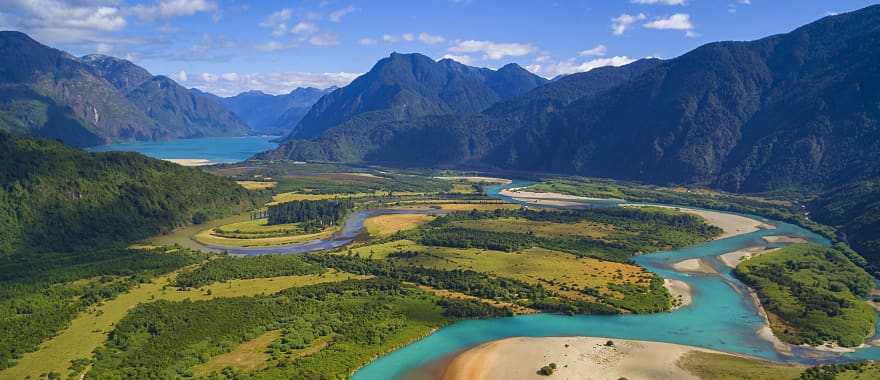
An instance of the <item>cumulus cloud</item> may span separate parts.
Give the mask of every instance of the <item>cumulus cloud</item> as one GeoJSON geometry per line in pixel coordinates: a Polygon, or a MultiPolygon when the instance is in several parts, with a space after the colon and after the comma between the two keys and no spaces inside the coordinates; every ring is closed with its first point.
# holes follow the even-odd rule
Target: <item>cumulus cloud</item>
{"type": "Polygon", "coordinates": [[[631,0],[631,3],[637,4],[654,5],[685,5],[687,0],[631,0]]]}
{"type": "Polygon", "coordinates": [[[287,8],[274,12],[266,17],[259,25],[260,27],[270,29],[272,30],[272,35],[277,36],[282,36],[288,32],[288,22],[292,16],[292,10],[287,8]]]}
{"type": "Polygon", "coordinates": [[[306,21],[301,21],[296,24],[291,28],[291,32],[298,34],[312,34],[318,31],[318,27],[314,23],[306,21]]]}
{"type": "Polygon", "coordinates": [[[399,41],[401,39],[400,38],[394,35],[388,34],[384,34],[382,37],[382,41],[388,43],[395,43],[399,41]]]}
{"type": "Polygon", "coordinates": [[[95,51],[100,54],[108,54],[113,50],[113,46],[109,44],[105,43],[98,43],[95,48],[95,51]]]}
{"type": "Polygon", "coordinates": [[[640,13],[636,15],[624,14],[612,19],[612,23],[611,27],[614,35],[623,35],[630,26],[638,21],[644,20],[648,17],[644,14],[640,13]]]}
{"type": "Polygon", "coordinates": [[[419,34],[418,39],[422,42],[428,44],[436,44],[445,42],[445,38],[441,36],[437,35],[431,35],[425,32],[423,32],[419,34]]]}
{"type": "Polygon", "coordinates": [[[99,0],[72,2],[53,0],[5,0],[0,2],[0,19],[2,19],[4,29],[22,30],[45,42],[55,43],[72,42],[96,42],[107,38],[99,38],[109,32],[121,30],[128,24],[123,11],[114,0],[99,0]]]}
{"type": "Polygon", "coordinates": [[[293,48],[298,45],[294,43],[284,43],[276,41],[270,41],[265,43],[257,45],[256,50],[263,52],[273,52],[285,50],[293,48]]]}
{"type": "Polygon", "coordinates": [[[170,76],[178,82],[187,82],[188,80],[188,75],[186,71],[182,70],[177,73],[170,76]]]}
{"type": "Polygon", "coordinates": [[[552,78],[557,76],[589,71],[599,67],[610,66],[622,66],[636,61],[626,56],[612,56],[614,57],[600,58],[580,62],[575,59],[570,59],[553,63],[545,64],[535,64],[526,66],[527,69],[537,74],[548,78],[552,78]]]}
{"type": "Polygon", "coordinates": [[[358,43],[361,45],[373,45],[377,43],[377,42],[375,39],[367,37],[365,37],[360,39],[359,38],[358,43]]]}
{"type": "Polygon", "coordinates": [[[156,3],[149,5],[137,5],[129,9],[129,12],[145,20],[152,20],[158,18],[168,18],[180,16],[188,16],[203,12],[218,11],[218,6],[214,1],[208,0],[161,0],[156,3]]]}
{"type": "Polygon", "coordinates": [[[205,73],[188,78],[187,86],[192,87],[221,96],[232,96],[245,91],[258,90],[271,94],[285,94],[298,87],[308,87],[325,88],[333,86],[341,87],[346,85],[361,74],[344,72],[328,73],[290,72],[268,73],[255,73],[249,74],[230,72],[221,74],[205,73]]]}
{"type": "Polygon", "coordinates": [[[338,37],[333,34],[325,33],[323,34],[315,35],[309,38],[308,41],[311,44],[317,46],[330,46],[339,44],[338,37]]]}
{"type": "Polygon", "coordinates": [[[461,55],[447,54],[442,57],[442,59],[450,59],[466,65],[470,65],[474,62],[473,61],[471,57],[466,55],[461,55]]]}
{"type": "Polygon", "coordinates": [[[483,59],[498,60],[510,56],[514,57],[528,55],[536,49],[530,44],[522,43],[499,43],[491,41],[469,40],[459,42],[454,46],[450,47],[448,50],[453,53],[483,53],[483,59]]]}
{"type": "Polygon", "coordinates": [[[583,57],[592,56],[604,56],[607,52],[607,47],[604,45],[600,44],[590,49],[584,50],[579,52],[578,55],[583,57]]]}
{"type": "Polygon", "coordinates": [[[355,11],[356,9],[352,4],[346,7],[330,13],[328,16],[328,19],[333,22],[339,22],[347,15],[355,11]]]}
{"type": "Polygon", "coordinates": [[[645,24],[644,27],[652,29],[667,30],[692,30],[694,27],[690,20],[690,15],[682,13],[678,13],[666,18],[659,18],[645,24]]]}

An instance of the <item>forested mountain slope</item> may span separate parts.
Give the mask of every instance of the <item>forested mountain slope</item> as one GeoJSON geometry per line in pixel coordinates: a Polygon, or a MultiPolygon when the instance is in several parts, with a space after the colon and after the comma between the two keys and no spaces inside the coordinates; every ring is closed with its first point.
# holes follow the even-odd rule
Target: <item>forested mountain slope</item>
{"type": "Polygon", "coordinates": [[[230,180],[205,173],[197,169],[184,167],[132,153],[87,153],[50,140],[15,136],[0,129],[0,254],[24,251],[60,250],[65,252],[113,245],[147,237],[192,221],[194,215],[219,216],[253,205],[257,197],[230,180]]]}
{"type": "Polygon", "coordinates": [[[279,95],[272,95],[257,91],[250,91],[241,93],[235,96],[224,98],[219,98],[226,107],[247,123],[254,132],[275,135],[287,136],[309,110],[320,98],[337,88],[333,87],[326,89],[319,89],[311,87],[299,87],[287,94],[279,95]]]}

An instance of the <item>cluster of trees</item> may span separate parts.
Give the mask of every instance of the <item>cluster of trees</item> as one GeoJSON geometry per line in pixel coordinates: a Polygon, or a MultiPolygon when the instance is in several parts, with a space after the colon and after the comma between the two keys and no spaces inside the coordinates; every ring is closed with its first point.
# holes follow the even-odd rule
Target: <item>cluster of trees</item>
{"type": "Polygon", "coordinates": [[[244,258],[225,256],[209,261],[193,270],[181,273],[177,275],[173,285],[179,288],[197,288],[214,283],[237,279],[266,278],[284,276],[315,274],[323,273],[324,269],[314,264],[304,261],[301,257],[290,255],[266,255],[262,256],[244,258]]]}
{"type": "Polygon", "coordinates": [[[651,279],[649,286],[647,288],[632,284],[609,284],[607,288],[622,294],[623,298],[606,297],[606,301],[610,304],[637,314],[650,313],[654,313],[668,311],[672,306],[673,299],[668,290],[664,287],[663,280],[660,276],[654,275],[651,279]]]}
{"type": "Polygon", "coordinates": [[[68,324],[76,315],[90,306],[125,292],[134,285],[194,263],[202,259],[202,255],[182,249],[170,253],[160,249],[149,251],[138,251],[118,249],[107,249],[80,253],[46,253],[39,255],[18,253],[0,257],[0,369],[11,367],[22,354],[35,350],[42,341],[54,335],[68,324]]]}
{"type": "Polygon", "coordinates": [[[401,233],[396,237],[411,239],[427,245],[461,248],[477,248],[504,251],[515,251],[535,246],[567,252],[580,256],[586,256],[621,262],[629,260],[633,254],[682,247],[704,241],[720,234],[721,230],[714,226],[708,225],[700,218],[693,215],[657,208],[599,208],[577,211],[538,211],[529,209],[457,212],[438,218],[419,229],[401,233]],[[611,226],[614,232],[601,238],[594,238],[570,235],[540,236],[530,233],[507,231],[490,231],[474,228],[455,226],[454,221],[493,219],[497,218],[517,218],[532,221],[559,223],[575,223],[584,221],[611,226]]]}
{"type": "Polygon", "coordinates": [[[327,227],[335,225],[343,220],[348,213],[354,206],[352,199],[346,200],[308,200],[287,202],[269,206],[267,210],[268,225],[272,225],[294,223],[300,223],[307,232],[318,230],[322,230],[327,227]]]}
{"type": "Polygon", "coordinates": [[[92,154],[49,140],[19,137],[0,130],[0,243],[0,255],[18,251],[65,251],[93,249],[141,239],[167,231],[177,226],[246,209],[264,201],[267,196],[249,192],[228,179],[214,176],[193,168],[189,168],[131,153],[104,153],[92,154]]]}
{"type": "Polygon", "coordinates": [[[615,314],[621,311],[617,308],[606,304],[562,298],[546,291],[542,286],[529,284],[518,280],[492,276],[487,274],[470,270],[444,270],[403,265],[396,265],[392,260],[376,260],[349,255],[316,254],[306,256],[306,259],[324,266],[355,274],[368,275],[410,282],[435,288],[455,291],[480,298],[520,303],[532,308],[547,312],[569,314],[615,314]]]}
{"type": "MultiPolygon", "coordinates": [[[[268,331],[282,330],[282,337],[267,348],[271,358],[266,368],[247,374],[252,379],[305,378],[346,379],[353,371],[379,355],[418,338],[449,321],[443,313],[466,314],[474,309],[473,305],[455,304],[464,311],[449,312],[438,304],[439,298],[386,278],[365,280],[354,280],[287,289],[271,296],[221,299],[195,302],[174,302],[160,301],[139,305],[120,321],[110,335],[106,346],[96,351],[96,361],[85,379],[124,378],[172,378],[192,376],[191,368],[268,331]],[[319,338],[329,345],[310,356],[300,357],[291,354],[300,349],[314,344],[319,338]]],[[[238,378],[235,370],[215,374],[215,378],[238,378]]]]}
{"type": "Polygon", "coordinates": [[[844,377],[840,375],[849,375],[855,378],[875,378],[867,372],[871,372],[875,375],[880,374],[880,365],[875,363],[863,362],[829,365],[823,365],[809,368],[802,373],[799,380],[834,380],[844,377]]]}
{"type": "Polygon", "coordinates": [[[873,278],[862,269],[853,263],[836,247],[826,247],[810,244],[800,244],[786,247],[777,252],[766,254],[749,260],[737,266],[735,273],[743,282],[755,288],[766,310],[782,319],[787,326],[773,326],[778,337],[793,344],[806,343],[816,345],[831,341],[847,347],[859,346],[874,329],[876,318],[875,311],[862,300],[874,286],[873,278]]]}

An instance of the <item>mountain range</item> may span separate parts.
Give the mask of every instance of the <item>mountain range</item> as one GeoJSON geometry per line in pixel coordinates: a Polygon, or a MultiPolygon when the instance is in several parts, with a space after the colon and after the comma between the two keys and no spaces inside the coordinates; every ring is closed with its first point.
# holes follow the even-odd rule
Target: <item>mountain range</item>
{"type": "Polygon", "coordinates": [[[247,123],[253,132],[261,134],[276,135],[288,135],[317,101],[323,96],[335,90],[336,86],[325,89],[319,89],[311,87],[299,87],[287,94],[279,95],[270,95],[257,90],[247,91],[231,97],[222,98],[218,97],[219,101],[235,114],[247,123]]]}
{"type": "Polygon", "coordinates": [[[75,146],[93,146],[117,141],[152,140],[214,136],[236,136],[248,133],[248,128],[244,122],[215,100],[184,88],[168,77],[151,75],[148,71],[126,60],[100,55],[91,55],[79,58],[59,50],[48,47],[19,32],[5,31],[0,33],[0,127],[17,133],[58,139],[75,146]]]}
{"type": "MultiPolygon", "coordinates": [[[[472,71],[449,82],[439,81],[443,73],[466,67],[448,60],[434,62],[421,55],[394,55],[379,62],[369,73],[320,100],[279,148],[258,157],[366,163],[509,169],[609,177],[658,183],[687,183],[743,192],[758,192],[790,188],[822,189],[846,179],[876,177],[880,172],[876,154],[880,151],[880,69],[880,38],[880,5],[855,12],[827,17],[791,32],[754,41],[709,43],[672,60],[645,59],[622,67],[609,67],[564,77],[548,84],[536,79],[511,91],[488,93],[492,82],[478,75],[490,71],[472,71]],[[459,90],[446,91],[450,82],[459,90]],[[469,77],[468,85],[458,85],[469,77]],[[459,102],[440,102],[450,98],[459,102]]],[[[508,72],[519,78],[529,78],[520,68],[507,66],[496,73],[508,72]]]]}

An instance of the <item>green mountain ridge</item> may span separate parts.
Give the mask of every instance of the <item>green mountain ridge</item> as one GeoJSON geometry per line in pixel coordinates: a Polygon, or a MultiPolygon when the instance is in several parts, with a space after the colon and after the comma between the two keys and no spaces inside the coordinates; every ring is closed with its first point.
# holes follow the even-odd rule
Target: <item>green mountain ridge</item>
{"type": "Polygon", "coordinates": [[[247,91],[231,97],[218,98],[223,105],[247,123],[254,132],[273,135],[287,135],[299,122],[320,98],[337,88],[319,89],[311,87],[299,87],[287,94],[279,95],[272,95],[257,91],[247,91]]]}

